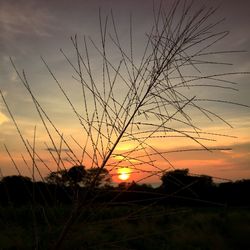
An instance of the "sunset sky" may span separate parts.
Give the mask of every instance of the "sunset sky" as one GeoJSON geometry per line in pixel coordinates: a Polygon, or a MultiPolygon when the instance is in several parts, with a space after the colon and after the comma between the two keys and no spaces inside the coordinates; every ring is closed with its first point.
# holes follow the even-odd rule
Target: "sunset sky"
{"type": "MultiPolygon", "coordinates": [[[[83,36],[90,37],[100,45],[99,8],[103,16],[110,15],[110,9],[114,13],[121,41],[124,47],[129,46],[130,16],[132,17],[133,33],[134,62],[139,62],[139,55],[143,50],[146,35],[151,31],[153,16],[152,11],[153,1],[149,0],[75,0],[71,1],[61,0],[0,0],[0,89],[14,116],[19,125],[23,135],[32,144],[35,125],[37,130],[37,148],[41,157],[50,165],[52,159],[46,158],[47,150],[44,142],[50,145],[30,97],[18,78],[10,62],[10,56],[19,70],[25,70],[27,78],[34,92],[43,106],[65,137],[69,139],[71,135],[75,138],[79,138],[80,123],[73,116],[72,112],[41,60],[41,56],[45,59],[64,87],[66,91],[77,107],[81,107],[81,100],[69,66],[59,49],[63,49],[69,58],[73,58],[75,53],[70,38],[76,34],[83,45],[83,36]]],[[[197,112],[192,113],[193,122],[206,133],[222,134],[227,136],[208,136],[217,141],[208,141],[203,143],[209,147],[228,148],[233,150],[216,151],[212,152],[203,151],[185,152],[188,148],[200,147],[187,140],[168,138],[153,139],[149,141],[153,147],[162,152],[167,151],[184,150],[183,152],[171,153],[165,155],[170,162],[177,168],[189,168],[191,173],[200,174],[205,174],[233,180],[246,178],[250,178],[250,108],[229,104],[206,102],[201,104],[225,119],[233,128],[229,127],[218,119],[211,121],[197,112]]],[[[234,65],[221,67],[222,72],[243,72],[250,71],[250,35],[249,31],[250,19],[250,2],[243,0],[223,0],[219,3],[220,7],[212,19],[217,20],[225,17],[224,21],[215,29],[222,31],[227,30],[231,32],[225,39],[214,46],[213,51],[227,50],[234,51],[238,50],[247,52],[213,56],[210,60],[232,63],[234,65]]],[[[22,158],[25,150],[1,97],[0,100],[0,168],[3,175],[18,174],[4,146],[6,146],[18,165],[20,171],[25,175],[30,175],[29,171],[22,158]]],[[[208,88],[199,92],[202,98],[207,98],[225,100],[250,106],[250,76],[246,74],[227,76],[227,80],[238,82],[237,91],[208,88]]],[[[142,166],[143,171],[135,170],[131,171],[131,180],[144,179],[152,169],[142,166]]],[[[116,153],[133,149],[131,142],[123,142],[117,149],[116,153]]],[[[95,64],[92,68],[98,82],[102,77],[102,70],[95,64]]],[[[197,4],[202,2],[208,6],[216,6],[219,1],[211,0],[196,0],[197,4]]],[[[157,158],[157,163],[161,169],[170,167],[162,159],[157,158]]],[[[145,178],[145,182],[154,183],[159,182],[159,176],[145,178]]],[[[49,171],[41,165],[41,174],[46,175],[49,171]]],[[[90,50],[90,56],[93,56],[93,63],[96,59],[96,54],[90,50]]],[[[122,91],[118,91],[117,96],[122,95],[122,91]]],[[[209,67],[208,72],[215,70],[209,67]]],[[[28,166],[33,165],[28,161],[28,166]]],[[[115,182],[118,176],[114,176],[115,182]]],[[[155,0],[156,5],[160,2],[155,0]]]]}

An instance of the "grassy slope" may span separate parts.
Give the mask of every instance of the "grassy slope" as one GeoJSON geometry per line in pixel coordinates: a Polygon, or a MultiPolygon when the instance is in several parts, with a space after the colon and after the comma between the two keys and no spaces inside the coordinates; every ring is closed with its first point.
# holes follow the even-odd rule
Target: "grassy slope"
{"type": "MultiPolygon", "coordinates": [[[[178,209],[159,207],[151,207],[143,210],[138,206],[122,207],[102,208],[98,207],[84,210],[82,215],[72,229],[64,245],[64,249],[171,249],[250,249],[250,243],[249,239],[250,231],[250,211],[245,208],[235,208],[228,209],[222,208],[178,209]]],[[[34,221],[31,209],[26,207],[16,209],[6,208],[1,208],[0,233],[0,249],[34,249],[34,221]]],[[[66,207],[47,208],[46,210],[37,207],[36,214],[36,219],[38,235],[38,240],[40,249],[49,249],[53,244],[60,230],[61,226],[68,216],[70,210],[66,207]]]]}

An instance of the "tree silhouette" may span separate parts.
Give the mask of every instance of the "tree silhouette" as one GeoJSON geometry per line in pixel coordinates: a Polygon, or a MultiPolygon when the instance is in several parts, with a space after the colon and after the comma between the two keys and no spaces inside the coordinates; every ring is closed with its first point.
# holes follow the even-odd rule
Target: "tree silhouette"
{"type": "Polygon", "coordinates": [[[79,186],[88,187],[92,186],[93,187],[107,186],[110,185],[111,181],[111,177],[109,171],[105,168],[94,167],[86,170],[84,166],[82,165],[78,165],[80,166],[74,166],[68,169],[62,170],[60,170],[56,172],[52,172],[46,177],[46,181],[49,183],[53,184],[69,186],[74,187],[79,186]]]}
{"type": "Polygon", "coordinates": [[[86,171],[85,186],[89,187],[93,186],[91,187],[109,186],[111,182],[111,177],[109,172],[106,168],[94,167],[95,168],[91,168],[86,171]]]}
{"type": "Polygon", "coordinates": [[[70,186],[84,185],[86,181],[86,171],[84,166],[82,165],[78,165],[80,166],[75,166],[71,167],[68,171],[64,173],[64,178],[66,179],[70,186]]]}
{"type": "Polygon", "coordinates": [[[7,176],[3,177],[1,181],[3,181],[1,182],[7,185],[13,186],[15,187],[25,185],[30,185],[31,183],[31,178],[26,176],[18,175],[14,175],[10,176],[7,176]]]}
{"type": "Polygon", "coordinates": [[[189,169],[177,169],[175,170],[166,172],[161,178],[162,182],[161,189],[170,194],[178,194],[199,197],[206,195],[212,188],[214,184],[212,178],[212,177],[204,175],[190,175],[189,173],[189,169]]]}
{"type": "Polygon", "coordinates": [[[61,186],[61,185],[65,185],[67,181],[68,177],[67,179],[67,170],[60,170],[58,171],[53,171],[48,174],[49,175],[45,177],[46,182],[50,184],[53,184],[61,186]]]}
{"type": "Polygon", "coordinates": [[[2,178],[1,183],[2,189],[0,193],[1,198],[0,201],[4,203],[3,204],[7,201],[7,203],[12,204],[16,204],[21,205],[31,201],[32,199],[32,188],[34,184],[29,177],[18,175],[14,175],[12,176],[7,176],[2,178]]]}

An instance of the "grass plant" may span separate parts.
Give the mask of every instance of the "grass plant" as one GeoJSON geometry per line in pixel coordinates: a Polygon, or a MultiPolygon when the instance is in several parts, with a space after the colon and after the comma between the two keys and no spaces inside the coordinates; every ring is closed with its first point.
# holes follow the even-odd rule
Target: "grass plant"
{"type": "MultiPolygon", "coordinates": [[[[219,69],[220,64],[224,67],[227,63],[207,60],[214,56],[237,52],[213,50],[214,46],[228,35],[228,31],[218,31],[218,27],[222,20],[213,21],[217,8],[197,7],[194,1],[176,0],[170,7],[163,1],[153,8],[153,21],[152,26],[141,43],[144,49],[140,57],[133,46],[134,33],[130,20],[127,47],[123,47],[114,12],[104,18],[100,10],[99,17],[100,42],[87,37],[80,38],[76,35],[70,38],[76,58],[69,57],[63,49],[59,50],[73,72],[73,78],[81,92],[81,110],[70,96],[46,59],[42,58],[42,62],[71,109],[81,128],[81,137],[84,141],[73,137],[69,139],[63,134],[39,100],[25,71],[20,71],[11,58],[11,62],[20,82],[30,96],[48,139],[46,143],[48,156],[41,156],[36,143],[37,134],[35,125],[32,139],[25,138],[5,96],[0,92],[3,101],[21,139],[26,152],[24,163],[29,167],[34,182],[36,174],[44,181],[44,177],[39,169],[40,163],[50,171],[66,169],[68,162],[72,165],[85,165],[89,168],[100,167],[88,186],[87,195],[94,188],[103,168],[107,169],[112,177],[119,166],[128,167],[145,175],[138,182],[142,182],[152,176],[160,176],[174,167],[167,156],[174,152],[228,150],[228,148],[206,146],[206,142],[218,137],[227,135],[209,133],[203,130],[192,119],[192,112],[196,112],[210,120],[219,120],[229,126],[228,122],[218,114],[204,107],[203,103],[212,102],[218,104],[222,103],[246,106],[226,100],[200,98],[196,89],[223,89],[227,91],[237,91],[231,77],[248,72],[233,72],[221,73],[219,69]],[[160,138],[168,141],[177,138],[182,138],[195,143],[198,147],[173,151],[161,151],[150,142],[160,138]],[[134,145],[129,149],[121,152],[118,147],[124,143],[134,145]],[[215,66],[216,72],[208,73],[204,69],[210,66],[215,66]],[[46,165],[46,157],[50,158],[54,163],[54,167],[46,165]],[[101,77],[95,75],[94,70],[97,66],[101,71],[101,77]],[[90,58],[93,53],[99,56],[97,60],[90,58]],[[158,165],[159,161],[165,161],[165,167],[158,165]],[[30,165],[25,159],[29,159],[30,165]]],[[[2,210],[9,229],[13,228],[10,235],[1,227],[1,240],[6,248],[16,247],[20,249],[36,248],[73,249],[228,249],[229,244],[225,242],[233,232],[233,227],[226,228],[234,223],[234,216],[241,218],[241,214],[229,213],[230,220],[226,221],[217,214],[209,213],[204,217],[203,213],[186,218],[182,218],[182,209],[176,209],[175,215],[156,207],[152,208],[154,204],[138,207],[124,208],[122,207],[109,209],[110,201],[94,209],[94,198],[86,203],[75,196],[75,201],[71,208],[62,208],[38,207],[33,193],[31,207],[15,210],[17,220],[9,220],[9,212],[2,210]],[[219,233],[215,235],[214,229],[220,223],[219,233]],[[212,242],[213,248],[208,247],[208,242],[212,242]],[[26,224],[21,220],[25,218],[26,224]],[[29,236],[33,234],[32,241],[29,236]]],[[[18,172],[20,168],[6,146],[9,155],[18,172]]],[[[180,186],[181,191],[191,186],[180,186]]],[[[244,223],[247,232],[249,230],[248,225],[244,223]]]]}

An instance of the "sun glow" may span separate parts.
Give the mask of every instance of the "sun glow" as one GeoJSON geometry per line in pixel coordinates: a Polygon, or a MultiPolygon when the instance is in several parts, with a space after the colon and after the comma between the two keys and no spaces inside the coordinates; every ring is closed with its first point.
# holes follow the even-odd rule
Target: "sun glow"
{"type": "Polygon", "coordinates": [[[0,125],[3,124],[3,123],[8,121],[8,119],[4,114],[0,112],[0,125]]]}
{"type": "Polygon", "coordinates": [[[117,172],[118,172],[118,178],[123,181],[125,181],[129,179],[131,173],[131,169],[127,167],[121,167],[123,168],[119,168],[117,172]]]}

